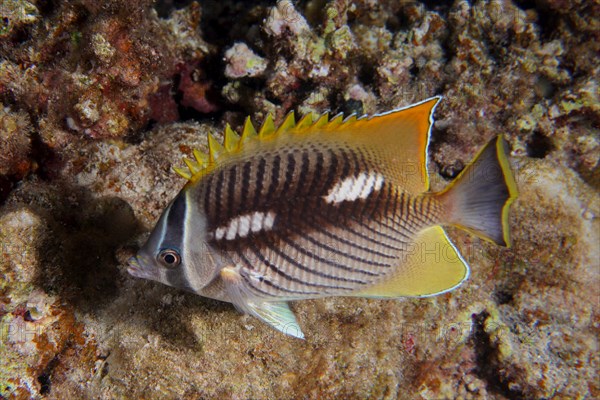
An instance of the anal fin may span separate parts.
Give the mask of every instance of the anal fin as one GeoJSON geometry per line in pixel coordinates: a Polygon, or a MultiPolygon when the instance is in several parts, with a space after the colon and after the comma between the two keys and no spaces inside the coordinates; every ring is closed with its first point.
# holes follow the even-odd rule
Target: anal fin
{"type": "Polygon", "coordinates": [[[392,275],[383,281],[377,283],[355,294],[360,297],[387,298],[394,298],[406,296],[423,297],[440,294],[451,290],[455,288],[468,278],[470,269],[439,225],[426,229],[419,234],[414,242],[400,260],[400,264],[392,275]]]}

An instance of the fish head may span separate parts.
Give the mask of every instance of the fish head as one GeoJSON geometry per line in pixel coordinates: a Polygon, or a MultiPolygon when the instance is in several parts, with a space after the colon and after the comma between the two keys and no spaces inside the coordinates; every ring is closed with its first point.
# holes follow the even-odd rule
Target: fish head
{"type": "Polygon", "coordinates": [[[157,281],[170,286],[198,293],[214,279],[218,272],[218,254],[209,246],[208,241],[206,217],[194,203],[188,191],[184,189],[167,207],[164,211],[148,239],[135,256],[129,259],[128,272],[135,277],[157,281]]]}

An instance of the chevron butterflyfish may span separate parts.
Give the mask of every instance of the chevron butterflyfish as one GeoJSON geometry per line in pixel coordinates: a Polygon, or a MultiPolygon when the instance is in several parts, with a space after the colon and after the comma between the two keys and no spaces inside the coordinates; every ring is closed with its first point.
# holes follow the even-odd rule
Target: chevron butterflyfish
{"type": "Polygon", "coordinates": [[[308,114],[297,122],[291,112],[278,127],[269,115],[257,131],[248,117],[240,135],[226,125],[223,144],[209,134],[207,155],[195,150],[193,159],[184,159],[187,168],[174,168],[177,173],[187,179],[187,183],[164,211],[146,243],[129,262],[129,272],[134,276],[153,280],[210,298],[232,303],[241,311],[252,315],[285,333],[300,338],[305,337],[289,305],[290,301],[336,296],[387,298],[431,296],[453,290],[468,278],[470,269],[444,231],[443,226],[453,225],[501,246],[510,246],[508,215],[510,205],[518,194],[507,156],[508,145],[501,135],[492,139],[444,190],[433,193],[429,187],[427,156],[434,111],[441,97],[434,97],[413,105],[369,117],[315,116],[308,114]]]}

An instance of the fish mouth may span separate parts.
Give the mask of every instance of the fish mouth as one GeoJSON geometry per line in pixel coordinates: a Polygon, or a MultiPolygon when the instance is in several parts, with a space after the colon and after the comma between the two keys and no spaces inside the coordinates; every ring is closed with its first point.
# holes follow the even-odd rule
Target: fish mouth
{"type": "Polygon", "coordinates": [[[127,272],[131,275],[135,277],[142,278],[144,275],[138,260],[137,257],[131,257],[128,261],[128,265],[127,272]]]}
{"type": "Polygon", "coordinates": [[[138,255],[138,256],[131,257],[128,261],[128,265],[127,272],[132,276],[138,278],[154,280],[158,280],[158,273],[153,267],[148,268],[149,263],[144,262],[146,257],[138,255]]]}

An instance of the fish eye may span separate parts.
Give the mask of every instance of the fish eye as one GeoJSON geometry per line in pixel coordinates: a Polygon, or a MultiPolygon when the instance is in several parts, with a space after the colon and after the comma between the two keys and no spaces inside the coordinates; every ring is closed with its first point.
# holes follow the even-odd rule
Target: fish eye
{"type": "Polygon", "coordinates": [[[181,263],[181,258],[180,254],[176,251],[172,249],[164,249],[158,254],[157,259],[164,267],[169,268],[173,268],[177,266],[181,263]]]}

